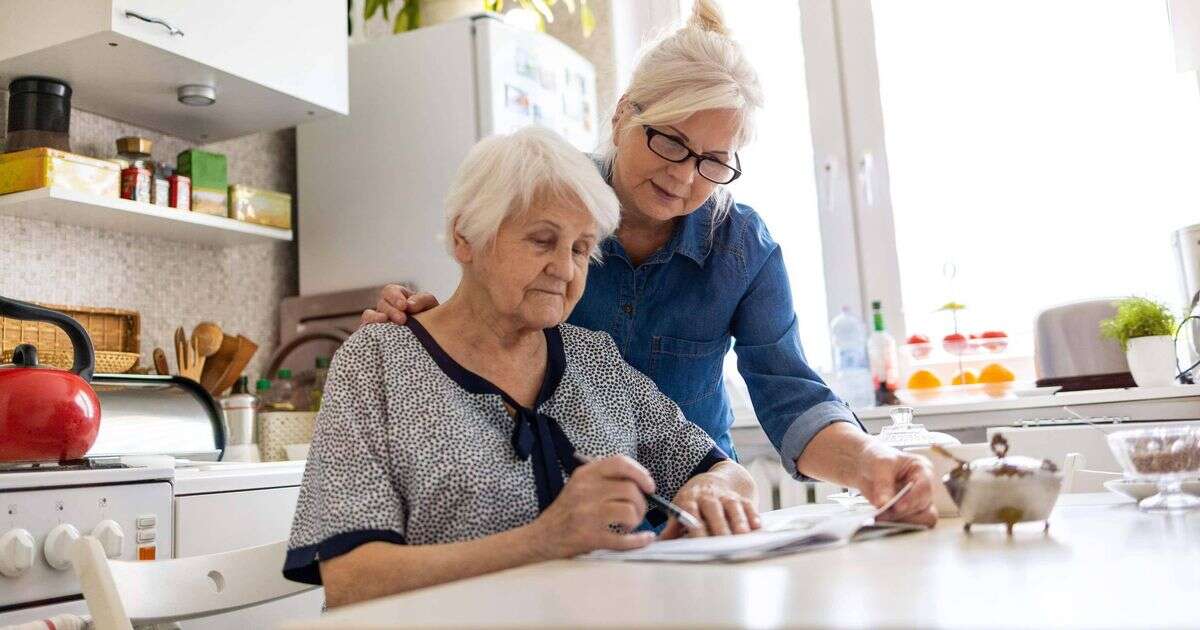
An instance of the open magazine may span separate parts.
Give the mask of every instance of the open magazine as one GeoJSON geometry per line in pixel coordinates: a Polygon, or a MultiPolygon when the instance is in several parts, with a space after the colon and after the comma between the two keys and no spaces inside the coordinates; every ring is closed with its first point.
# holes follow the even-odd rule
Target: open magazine
{"type": "MultiPolygon", "coordinates": [[[[889,506],[885,506],[878,510],[843,510],[833,514],[811,514],[771,520],[763,529],[748,534],[699,538],[686,538],[657,541],[639,549],[624,551],[599,550],[588,554],[583,558],[623,561],[707,562],[737,562],[769,558],[787,554],[839,546],[857,541],[928,529],[920,525],[875,520],[889,506]]],[[[896,498],[910,489],[906,487],[896,498]]]]}

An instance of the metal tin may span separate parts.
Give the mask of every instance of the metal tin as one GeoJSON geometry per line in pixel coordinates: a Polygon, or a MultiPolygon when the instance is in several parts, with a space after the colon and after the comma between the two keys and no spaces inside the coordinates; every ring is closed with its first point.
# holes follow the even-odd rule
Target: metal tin
{"type": "Polygon", "coordinates": [[[114,198],[118,196],[120,176],[118,165],[109,162],[48,148],[35,148],[19,152],[0,154],[0,194],[5,194],[48,187],[62,188],[74,191],[114,198]]]}
{"type": "Polygon", "coordinates": [[[229,217],[242,221],[284,229],[291,229],[292,223],[291,202],[293,198],[289,194],[255,188],[236,184],[229,187],[229,217]]]}

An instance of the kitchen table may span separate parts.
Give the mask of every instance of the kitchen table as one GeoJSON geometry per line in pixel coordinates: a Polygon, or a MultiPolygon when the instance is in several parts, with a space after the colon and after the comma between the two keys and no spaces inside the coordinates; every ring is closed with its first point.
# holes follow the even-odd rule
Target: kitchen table
{"type": "MultiPolygon", "coordinates": [[[[1044,535],[1040,523],[1020,524],[1010,539],[1002,527],[978,526],[965,535],[960,519],[944,519],[932,530],[744,564],[692,564],[621,563],[592,560],[558,561],[538,564],[342,608],[314,620],[285,625],[288,630],[430,627],[704,627],[1103,628],[1200,627],[1200,511],[1171,517],[1140,512],[1130,500],[1110,494],[1080,494],[1061,496],[1044,535]]],[[[771,520],[832,508],[828,506],[801,506],[764,515],[771,520]]]]}

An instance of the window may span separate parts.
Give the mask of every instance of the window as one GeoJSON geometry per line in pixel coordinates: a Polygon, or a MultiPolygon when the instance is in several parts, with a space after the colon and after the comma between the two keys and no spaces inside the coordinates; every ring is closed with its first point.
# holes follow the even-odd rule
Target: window
{"type": "Polygon", "coordinates": [[[722,5],[728,25],[757,71],[765,93],[765,106],[758,119],[756,140],[740,153],[744,175],[729,187],[737,201],[752,207],[761,215],[775,240],[781,245],[790,280],[800,334],[809,363],[817,370],[828,370],[831,363],[825,279],[813,162],[813,150],[801,31],[800,3],[795,0],[758,0],[754,2],[726,2],[722,5]]]}
{"type": "MultiPolygon", "coordinates": [[[[1200,99],[1194,74],[1176,73],[1167,11],[1163,1],[1098,0],[878,0],[871,5],[890,198],[906,330],[940,336],[945,322],[932,311],[952,298],[969,306],[963,314],[970,332],[996,328],[1029,334],[1039,309],[1073,300],[1138,294],[1182,306],[1169,238],[1174,230],[1200,221],[1194,181],[1200,164],[1200,99]],[[946,262],[955,262],[959,271],[952,284],[941,273],[946,262]]],[[[876,123],[850,120],[851,135],[855,125],[876,123]]]]}

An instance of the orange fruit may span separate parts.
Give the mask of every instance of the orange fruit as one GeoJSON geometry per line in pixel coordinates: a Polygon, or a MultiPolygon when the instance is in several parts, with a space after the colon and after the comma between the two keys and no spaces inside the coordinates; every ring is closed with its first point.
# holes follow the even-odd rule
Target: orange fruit
{"type": "Polygon", "coordinates": [[[977,383],[978,379],[974,373],[968,369],[955,375],[952,380],[952,385],[968,385],[977,383]]]}
{"type": "Polygon", "coordinates": [[[981,383],[996,383],[1009,382],[1015,380],[1014,374],[1002,365],[997,363],[992,363],[984,367],[980,372],[978,380],[981,383]]]}
{"type": "Polygon", "coordinates": [[[906,386],[910,389],[927,389],[940,387],[942,384],[940,380],[935,374],[928,370],[918,370],[911,375],[906,386]]]}

